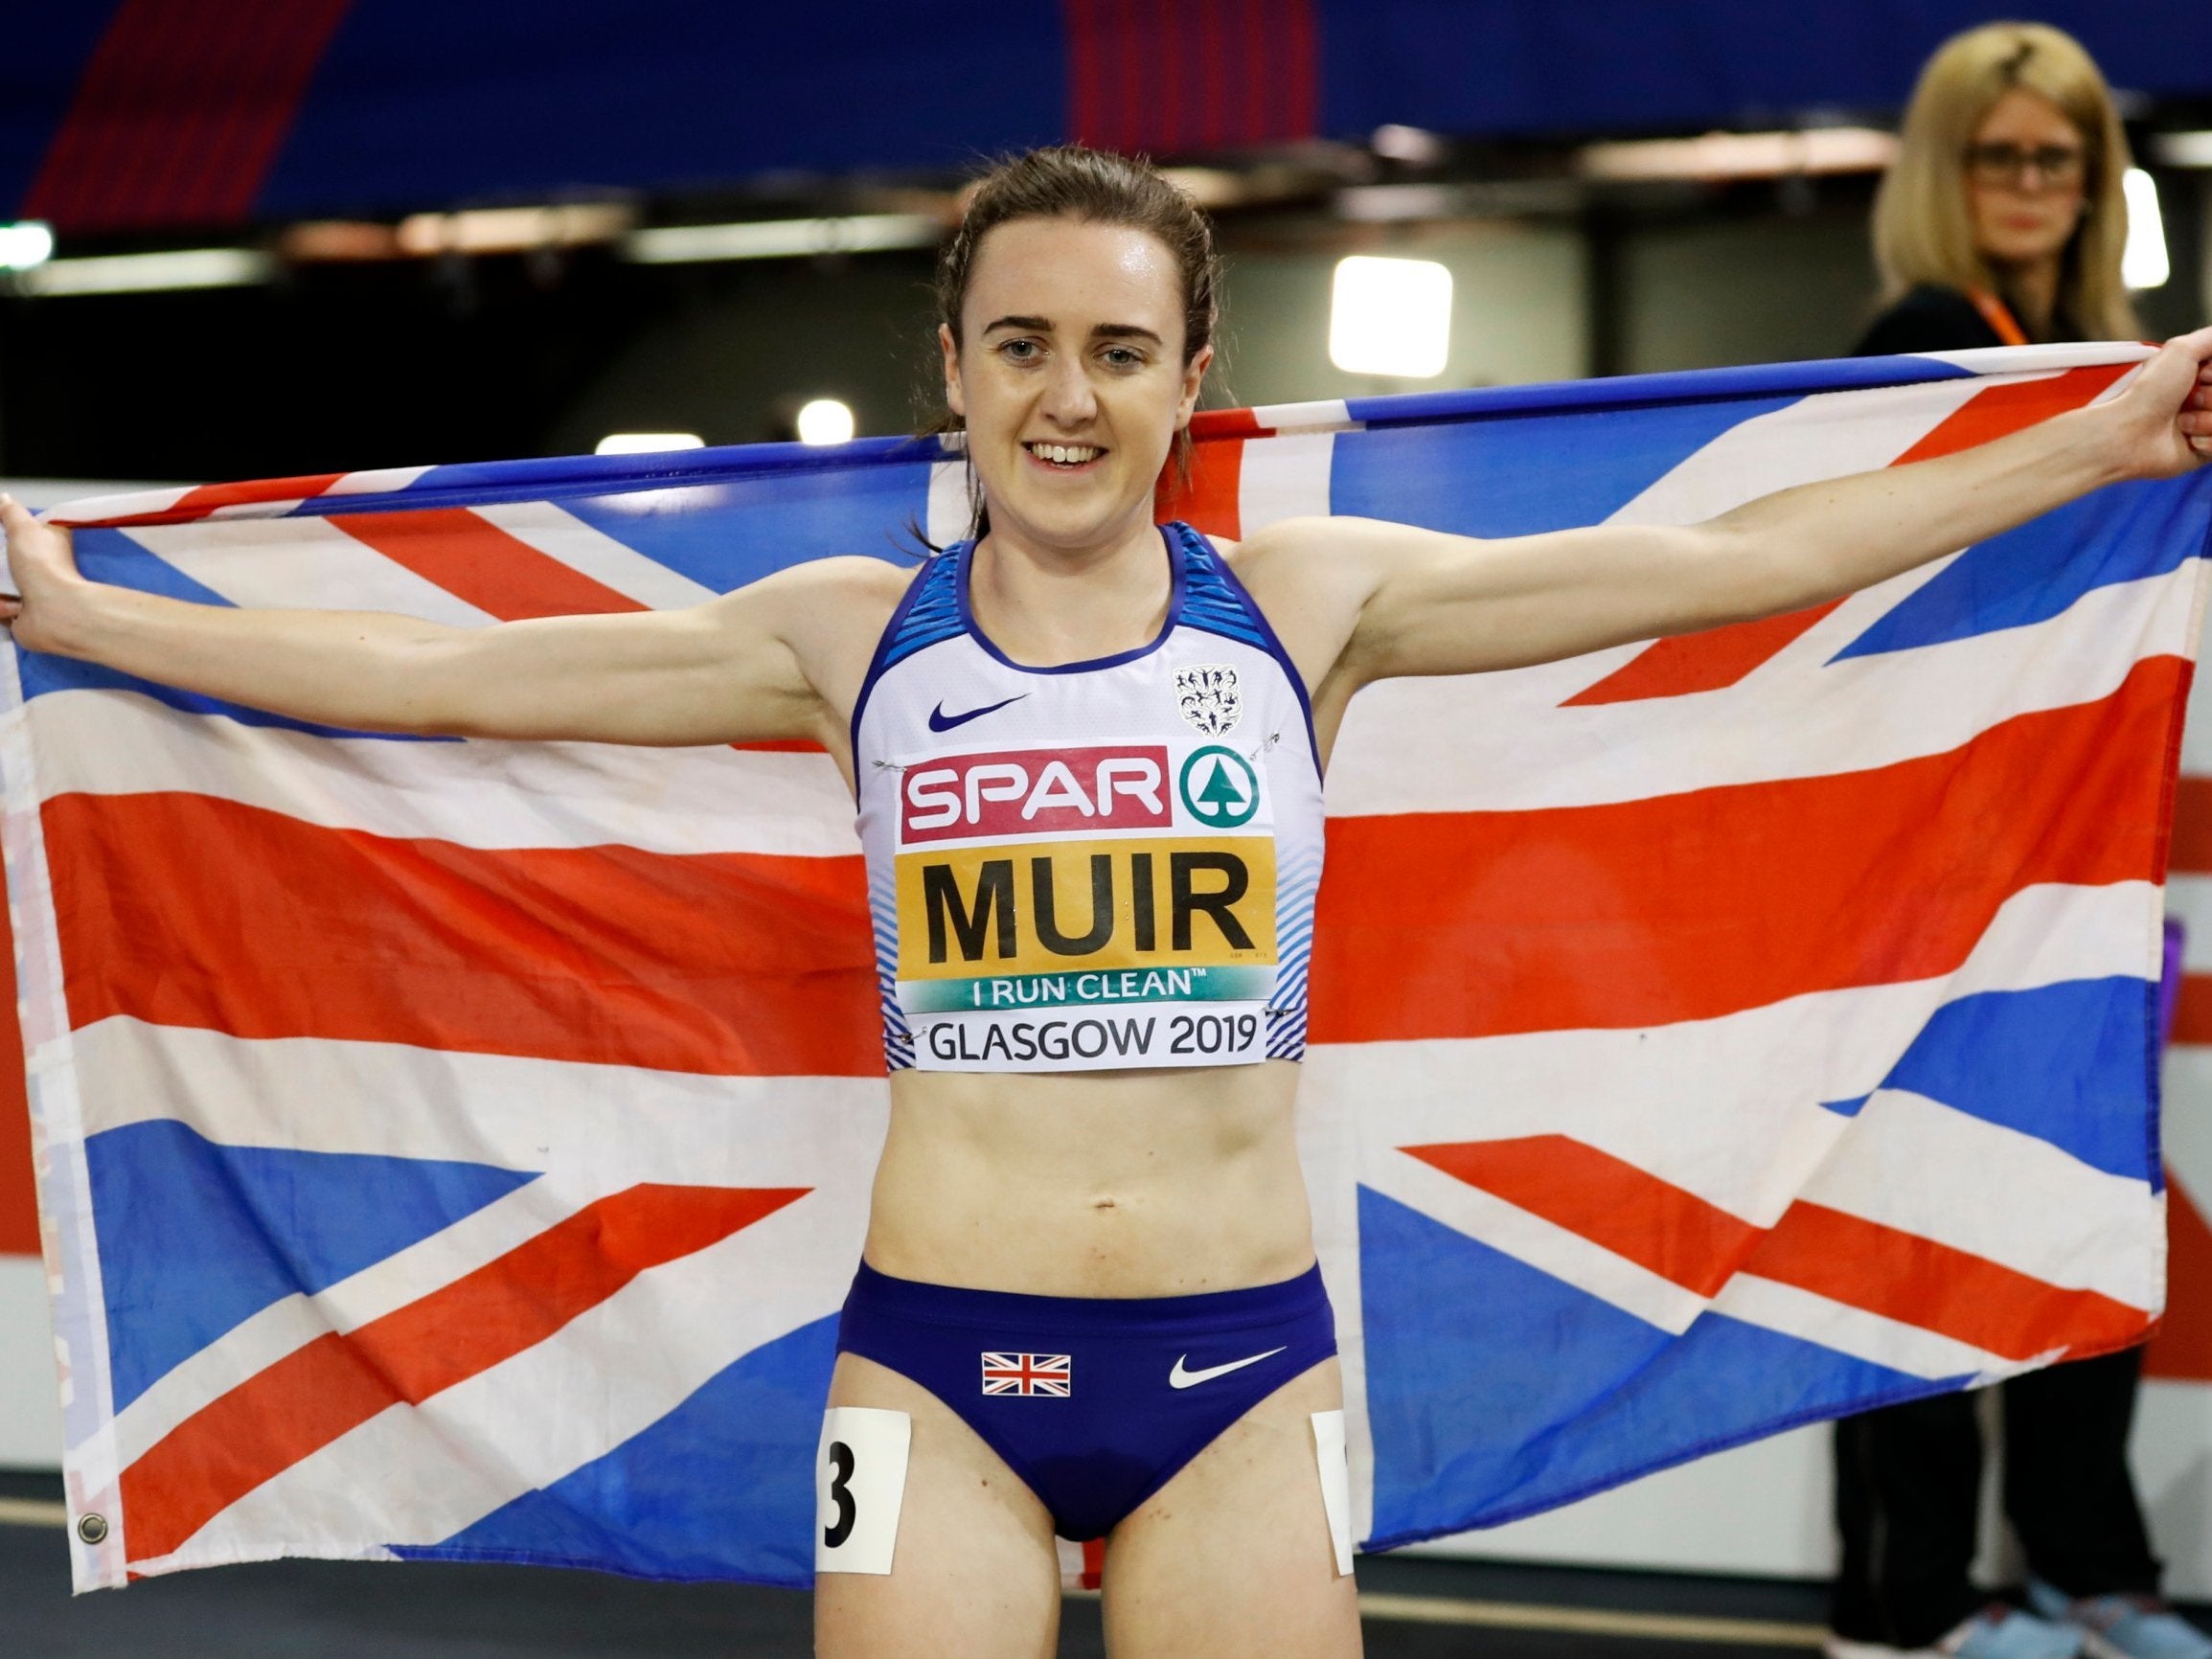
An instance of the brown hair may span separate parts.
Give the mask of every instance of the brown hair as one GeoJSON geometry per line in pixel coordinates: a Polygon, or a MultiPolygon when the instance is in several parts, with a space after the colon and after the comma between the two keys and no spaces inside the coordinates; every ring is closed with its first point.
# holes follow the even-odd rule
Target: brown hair
{"type": "Polygon", "coordinates": [[[1966,153],[1983,120],[2007,91],[2017,88],[2041,96],[2057,107],[2079,132],[2085,145],[2084,216],[2063,254],[2059,307],[2093,338],[2138,338],[2141,330],[2119,272],[2128,226],[2122,180],[2131,161],[2128,147],[2107,82],[2084,48],[2065,33],[2043,24],[2000,21],[1967,31],[1945,42],[1924,67],[1904,117],[1899,152],[1881,184],[1874,209],[1874,243],[1885,303],[1921,284],[1997,292],[1997,276],[1974,244],[1965,185],[1966,153]]]}
{"type": "MultiPolygon", "coordinates": [[[[962,309],[977,256],[986,236],[999,225],[1023,219],[1064,217],[1080,222],[1131,227],[1151,234],[1173,254],[1182,284],[1184,334],[1180,359],[1186,368],[1215,337],[1221,271],[1209,222],[1189,196],[1145,160],[1071,144],[1036,149],[1001,162],[971,187],[963,220],[941,253],[934,287],[939,321],[949,330],[957,350],[962,343],[962,309]]],[[[971,537],[988,530],[987,507],[970,469],[971,537]]],[[[1190,443],[1187,428],[1176,432],[1174,454],[1178,475],[1188,480],[1190,443]]],[[[964,421],[947,409],[926,430],[935,434],[963,430],[964,421]]]]}

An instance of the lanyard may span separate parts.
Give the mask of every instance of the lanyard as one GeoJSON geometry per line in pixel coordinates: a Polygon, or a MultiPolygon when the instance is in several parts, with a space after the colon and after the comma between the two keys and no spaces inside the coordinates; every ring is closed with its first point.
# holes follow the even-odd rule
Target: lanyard
{"type": "Polygon", "coordinates": [[[1997,335],[2002,344],[2008,346],[2022,346],[2031,343],[2005,304],[1995,294],[1986,290],[1967,290],[1967,296],[1987,324],[1997,335]]]}

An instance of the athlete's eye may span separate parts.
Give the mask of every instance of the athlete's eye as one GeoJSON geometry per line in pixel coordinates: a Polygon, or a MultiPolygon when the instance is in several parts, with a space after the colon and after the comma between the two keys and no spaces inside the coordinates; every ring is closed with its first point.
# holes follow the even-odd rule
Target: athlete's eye
{"type": "Polygon", "coordinates": [[[1146,358],[1138,350],[1125,346],[1107,347],[1101,354],[1103,360],[1111,368],[1119,370],[1134,369],[1143,366],[1146,358]]]}
{"type": "Polygon", "coordinates": [[[1039,360],[1042,354],[1041,343],[1022,336],[1003,341],[998,348],[1000,354],[1008,360],[1019,364],[1026,364],[1039,360]]]}

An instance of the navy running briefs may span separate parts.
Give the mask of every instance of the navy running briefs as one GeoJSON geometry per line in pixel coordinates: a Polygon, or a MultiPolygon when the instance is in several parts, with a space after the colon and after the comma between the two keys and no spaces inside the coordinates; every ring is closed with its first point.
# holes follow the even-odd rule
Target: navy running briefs
{"type": "Polygon", "coordinates": [[[1126,1299],[1062,1298],[937,1285],[890,1277],[862,1262],[842,1310],[837,1348],[878,1363],[925,1388],[966,1420],[1047,1507],[1059,1534],[1078,1541],[1104,1536],[1261,1399],[1336,1352],[1333,1314],[1318,1266],[1279,1284],[1176,1297],[1126,1299]]]}

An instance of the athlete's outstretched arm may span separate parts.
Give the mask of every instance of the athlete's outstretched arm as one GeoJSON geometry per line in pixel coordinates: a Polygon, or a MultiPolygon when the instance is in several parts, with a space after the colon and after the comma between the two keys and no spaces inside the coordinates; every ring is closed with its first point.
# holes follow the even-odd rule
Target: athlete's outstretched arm
{"type": "Polygon", "coordinates": [[[220,607],[190,603],[87,580],[77,568],[67,532],[39,522],[17,503],[0,498],[15,598],[0,600],[0,616],[24,648],[100,663],[154,681],[307,720],[355,729],[486,737],[673,744],[823,738],[836,722],[809,671],[856,595],[900,579],[895,569],[873,559],[814,560],[688,610],[521,621],[469,630],[387,614],[220,607]]]}
{"type": "Polygon", "coordinates": [[[1603,648],[1793,610],[1861,588],[2006,530],[2110,482],[2176,475],[2212,457],[2212,328],[2171,341],[2121,396],[1950,457],[1785,489],[1700,524],[1681,527],[1602,526],[1489,541],[1357,519],[1292,520],[1254,533],[1238,562],[1264,603],[1286,611],[1286,637],[1317,682],[1334,680],[1339,692],[1389,675],[1463,673],[1550,661],[1603,648]]]}

